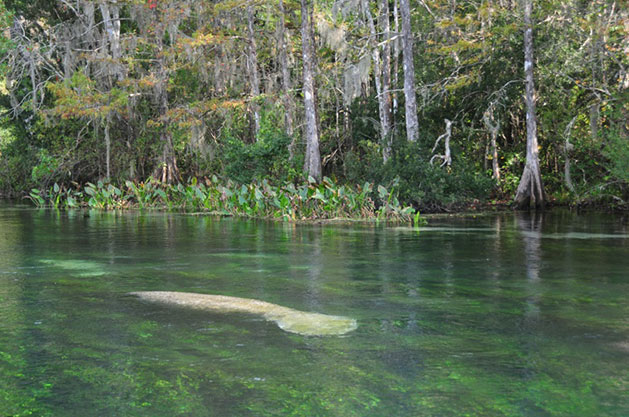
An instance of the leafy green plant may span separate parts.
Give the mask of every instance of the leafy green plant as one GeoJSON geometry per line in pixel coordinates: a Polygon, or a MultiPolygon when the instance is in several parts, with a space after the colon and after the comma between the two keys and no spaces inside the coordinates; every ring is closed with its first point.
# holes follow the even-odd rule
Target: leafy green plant
{"type": "Polygon", "coordinates": [[[158,195],[157,190],[155,185],[155,181],[152,177],[147,180],[148,181],[137,183],[130,181],[126,181],[125,184],[127,188],[131,193],[128,197],[134,199],[139,207],[140,208],[144,208],[150,206],[154,200],[158,195]]]}
{"type": "Polygon", "coordinates": [[[89,197],[87,204],[90,208],[108,209],[123,208],[127,206],[127,200],[123,194],[121,189],[111,184],[106,184],[99,180],[96,185],[91,183],[86,183],[85,192],[89,197]]]}
{"type": "Polygon", "coordinates": [[[326,176],[319,184],[311,178],[308,182],[297,185],[289,183],[277,186],[272,185],[266,180],[249,184],[239,184],[229,181],[222,183],[215,177],[202,183],[193,177],[187,184],[167,185],[150,178],[146,182],[136,183],[129,181],[125,182],[126,190],[101,181],[96,184],[87,183],[83,193],[64,189],[56,184],[45,193],[35,189],[31,190],[30,198],[36,206],[71,207],[87,207],[100,209],[141,208],[164,208],[170,210],[201,210],[209,212],[242,216],[281,219],[285,220],[347,218],[388,220],[419,223],[419,216],[412,207],[402,207],[393,189],[389,190],[382,186],[377,186],[379,206],[378,210],[372,197],[374,186],[371,182],[355,188],[338,184],[326,176]]]}
{"type": "Polygon", "coordinates": [[[44,207],[46,204],[46,199],[43,195],[42,197],[42,192],[38,189],[37,188],[33,188],[30,192],[28,198],[38,207],[44,207]]]}
{"type": "Polygon", "coordinates": [[[48,191],[42,191],[36,188],[31,189],[28,198],[38,207],[44,207],[48,205],[56,209],[63,208],[75,208],[79,207],[83,195],[81,192],[66,188],[55,183],[48,191]]]}

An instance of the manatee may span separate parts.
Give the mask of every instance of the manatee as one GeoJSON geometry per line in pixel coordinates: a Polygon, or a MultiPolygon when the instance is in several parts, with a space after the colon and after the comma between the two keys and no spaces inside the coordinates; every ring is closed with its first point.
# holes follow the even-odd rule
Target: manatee
{"type": "Polygon", "coordinates": [[[282,330],[302,335],[314,336],[342,335],[357,329],[357,320],[348,317],[328,315],[301,311],[259,300],[219,295],[163,291],[140,291],[128,293],[131,295],[136,296],[143,300],[168,305],[178,306],[186,308],[216,312],[233,312],[248,313],[258,315],[269,321],[275,322],[282,330]]]}

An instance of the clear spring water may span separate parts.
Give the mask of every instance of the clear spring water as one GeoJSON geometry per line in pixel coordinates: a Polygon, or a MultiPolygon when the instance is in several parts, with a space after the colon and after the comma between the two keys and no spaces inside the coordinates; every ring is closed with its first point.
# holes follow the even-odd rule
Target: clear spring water
{"type": "Polygon", "coordinates": [[[366,224],[340,225],[304,225],[155,213],[54,212],[5,205],[0,207],[0,416],[14,416],[453,416],[629,416],[629,225],[626,218],[607,215],[575,215],[563,212],[530,217],[511,213],[474,218],[434,220],[424,229],[366,224]],[[258,299],[301,310],[357,318],[359,329],[340,337],[307,337],[284,332],[274,324],[252,315],[211,313],[151,304],[126,296],[126,292],[149,290],[187,291],[258,299]]]}

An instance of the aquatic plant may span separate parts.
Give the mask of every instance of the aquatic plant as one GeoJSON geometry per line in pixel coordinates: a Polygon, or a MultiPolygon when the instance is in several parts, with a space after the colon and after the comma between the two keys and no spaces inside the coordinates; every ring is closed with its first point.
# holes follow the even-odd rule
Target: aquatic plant
{"type": "Polygon", "coordinates": [[[145,291],[128,293],[147,301],[199,310],[203,310],[215,312],[238,312],[259,315],[265,319],[276,323],[282,330],[292,333],[310,336],[318,336],[341,335],[357,329],[357,321],[347,317],[305,312],[259,300],[217,295],[164,291],[145,291]]]}
{"type": "Polygon", "coordinates": [[[127,197],[123,194],[121,189],[111,184],[100,181],[96,184],[87,183],[84,189],[86,193],[89,197],[86,204],[91,208],[108,209],[123,208],[128,206],[127,197]]]}
{"type": "Polygon", "coordinates": [[[41,190],[33,188],[27,197],[38,207],[43,207],[48,205],[55,208],[74,208],[79,207],[80,203],[83,198],[83,196],[81,192],[61,186],[56,183],[47,190],[41,190]]]}
{"type": "Polygon", "coordinates": [[[305,183],[297,185],[289,183],[277,186],[271,184],[266,180],[249,184],[238,184],[229,180],[222,182],[215,176],[200,181],[192,177],[187,184],[164,184],[152,178],[138,183],[126,180],[124,188],[100,181],[96,184],[87,183],[83,190],[64,190],[56,185],[47,191],[32,190],[29,198],[39,207],[50,206],[56,208],[86,207],[99,209],[152,208],[172,210],[197,211],[217,214],[290,220],[308,220],[342,218],[369,219],[420,223],[422,219],[414,207],[403,207],[397,198],[396,183],[388,188],[370,183],[354,187],[339,184],[325,176],[320,183],[311,178],[305,183]]]}
{"type": "Polygon", "coordinates": [[[158,196],[165,197],[158,192],[157,183],[151,176],[147,181],[137,183],[130,181],[125,182],[128,192],[127,196],[135,200],[139,208],[143,208],[151,206],[155,201],[158,196]]]}

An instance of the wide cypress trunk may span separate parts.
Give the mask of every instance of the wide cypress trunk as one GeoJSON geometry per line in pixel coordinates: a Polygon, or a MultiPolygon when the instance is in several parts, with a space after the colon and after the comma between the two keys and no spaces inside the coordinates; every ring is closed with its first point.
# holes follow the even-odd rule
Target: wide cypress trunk
{"type": "Polygon", "coordinates": [[[524,209],[534,207],[538,209],[544,207],[546,199],[543,187],[539,163],[536,119],[535,102],[535,91],[533,73],[533,56],[532,11],[532,0],[523,0],[524,4],[524,16],[525,32],[524,36],[526,99],[526,114],[527,144],[526,163],[516,194],[514,201],[515,208],[524,209]]]}

